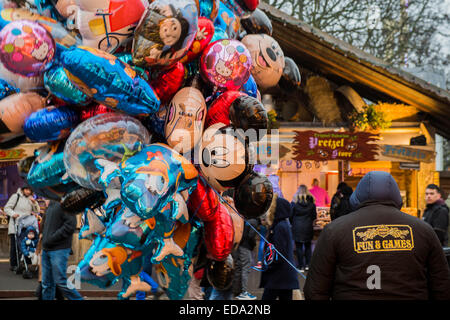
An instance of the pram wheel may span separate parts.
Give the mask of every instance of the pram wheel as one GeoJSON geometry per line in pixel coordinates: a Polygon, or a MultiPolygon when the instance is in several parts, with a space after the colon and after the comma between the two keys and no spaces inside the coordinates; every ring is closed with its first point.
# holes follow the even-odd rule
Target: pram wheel
{"type": "Polygon", "coordinates": [[[26,271],[25,273],[24,271],[22,275],[24,279],[32,279],[33,277],[33,272],[29,271],[26,271]]]}

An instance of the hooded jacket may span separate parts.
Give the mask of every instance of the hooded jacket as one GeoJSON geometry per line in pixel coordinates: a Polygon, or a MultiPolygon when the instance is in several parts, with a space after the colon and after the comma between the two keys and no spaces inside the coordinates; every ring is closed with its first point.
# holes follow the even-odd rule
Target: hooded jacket
{"type": "MultiPolygon", "coordinates": [[[[273,222],[269,230],[269,234],[267,240],[274,245],[277,250],[294,265],[293,250],[293,241],[290,222],[289,221],[291,214],[291,207],[288,201],[280,197],[274,196],[273,204],[269,209],[269,220],[273,222]]],[[[278,258],[271,263],[266,271],[262,272],[261,278],[260,287],[267,289],[299,289],[298,277],[295,269],[278,254],[278,258]]]]}
{"type": "Polygon", "coordinates": [[[352,210],[350,203],[350,198],[353,192],[352,188],[345,183],[341,183],[338,187],[337,192],[333,196],[331,201],[330,210],[330,215],[332,221],[338,218],[351,212],[352,210]]]}
{"type": "Polygon", "coordinates": [[[313,223],[317,216],[316,206],[314,202],[314,198],[308,195],[306,201],[291,202],[292,210],[292,229],[293,237],[295,242],[311,242],[314,234],[313,223]]]}
{"type": "Polygon", "coordinates": [[[23,238],[21,242],[21,250],[24,256],[28,257],[30,253],[35,252],[38,242],[38,234],[36,230],[33,226],[29,226],[26,230],[23,238]],[[27,238],[29,237],[27,235],[31,232],[35,233],[34,234],[34,238],[32,240],[27,238]]]}
{"type": "Polygon", "coordinates": [[[357,210],[333,221],[324,228],[317,242],[304,288],[305,298],[309,300],[334,299],[338,300],[375,299],[389,300],[394,299],[420,300],[433,299],[450,299],[450,272],[438,238],[431,227],[419,219],[401,212],[402,201],[397,184],[389,173],[373,171],[365,175],[350,198],[351,205],[357,210]]]}
{"type": "Polygon", "coordinates": [[[77,222],[75,216],[65,212],[62,208],[59,202],[51,201],[44,216],[43,222],[42,241],[43,250],[51,251],[71,248],[72,242],[72,236],[75,231],[77,222]]]}
{"type": "Polygon", "coordinates": [[[17,223],[18,219],[25,216],[30,215],[34,212],[38,213],[40,210],[39,205],[33,203],[25,196],[20,187],[9,199],[4,208],[4,212],[9,216],[10,216],[8,230],[8,234],[15,234],[16,232],[15,227],[15,223],[17,223]],[[15,214],[19,214],[19,218],[14,219],[11,217],[15,214]]]}
{"type": "Polygon", "coordinates": [[[448,237],[449,215],[449,209],[444,200],[440,199],[432,204],[427,204],[427,206],[423,216],[423,220],[427,223],[433,228],[441,243],[444,247],[448,245],[448,237]]]}

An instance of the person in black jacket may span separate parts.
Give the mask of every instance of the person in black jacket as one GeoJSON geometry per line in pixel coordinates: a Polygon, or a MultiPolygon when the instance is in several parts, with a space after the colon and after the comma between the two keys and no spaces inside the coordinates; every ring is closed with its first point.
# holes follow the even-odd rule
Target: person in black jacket
{"type": "Polygon", "coordinates": [[[311,243],[314,234],[313,223],[317,216],[316,207],[314,198],[310,193],[305,185],[300,185],[299,191],[296,195],[296,198],[291,204],[293,211],[291,219],[293,236],[295,243],[298,262],[298,268],[302,271],[308,270],[312,253],[311,248],[311,243]]]}
{"type": "Polygon", "coordinates": [[[397,183],[388,172],[373,171],[365,175],[359,183],[350,199],[352,207],[355,211],[331,222],[323,230],[316,245],[307,279],[303,291],[307,300],[335,300],[380,299],[387,300],[394,299],[415,300],[438,299],[450,300],[450,271],[438,238],[432,228],[420,219],[401,212],[402,200],[397,183]]]}
{"type": "Polygon", "coordinates": [[[253,264],[252,252],[256,245],[256,231],[255,231],[258,226],[258,221],[255,219],[248,219],[244,225],[244,229],[243,231],[242,238],[236,251],[234,255],[236,257],[235,262],[235,272],[233,284],[233,289],[234,293],[240,292],[236,297],[236,299],[241,300],[255,300],[257,297],[248,292],[247,287],[249,276],[250,271],[253,264]]]}
{"type": "Polygon", "coordinates": [[[449,209],[445,202],[441,197],[441,191],[439,187],[435,184],[431,184],[426,187],[425,193],[425,199],[427,204],[424,212],[423,219],[426,222],[433,228],[440,241],[442,246],[445,247],[448,245],[448,237],[449,215],[449,209]]]}
{"type": "Polygon", "coordinates": [[[42,300],[54,300],[55,296],[55,288],[58,287],[66,298],[70,300],[83,300],[82,296],[74,289],[68,288],[66,275],[68,258],[71,250],[72,240],[72,236],[76,227],[76,217],[65,212],[61,207],[60,203],[55,201],[51,201],[45,214],[45,218],[42,235],[42,287],[42,300]]]}
{"type": "Polygon", "coordinates": [[[333,196],[331,201],[330,210],[330,217],[332,221],[338,218],[351,212],[350,201],[350,197],[354,190],[344,182],[340,182],[337,188],[337,192],[333,196]]]}
{"type": "MultiPolygon", "coordinates": [[[[271,207],[270,206],[268,220],[272,221],[267,240],[289,261],[284,260],[279,254],[269,265],[267,269],[263,271],[261,276],[260,287],[264,288],[262,300],[292,300],[294,289],[299,289],[298,275],[294,265],[293,248],[293,238],[289,219],[291,215],[291,207],[288,201],[274,194],[271,207]]],[[[265,248],[267,251],[267,242],[265,248]]]]}

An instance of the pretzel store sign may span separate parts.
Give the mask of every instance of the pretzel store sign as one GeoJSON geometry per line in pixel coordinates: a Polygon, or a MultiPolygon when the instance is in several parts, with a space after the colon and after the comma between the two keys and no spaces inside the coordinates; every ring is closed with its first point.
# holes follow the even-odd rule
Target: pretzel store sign
{"type": "Polygon", "coordinates": [[[358,132],[354,133],[346,132],[336,132],[332,131],[320,132],[310,130],[306,131],[293,131],[297,134],[294,139],[294,156],[293,160],[314,160],[318,161],[329,160],[346,160],[356,162],[374,161],[379,153],[379,147],[375,142],[379,139],[379,135],[366,132],[358,132]]]}

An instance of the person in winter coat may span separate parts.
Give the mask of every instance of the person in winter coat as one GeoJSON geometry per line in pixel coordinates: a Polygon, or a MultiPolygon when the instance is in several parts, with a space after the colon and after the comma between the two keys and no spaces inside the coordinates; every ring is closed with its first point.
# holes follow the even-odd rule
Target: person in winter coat
{"type": "Polygon", "coordinates": [[[36,230],[33,226],[29,226],[25,232],[26,236],[22,239],[21,244],[21,250],[26,260],[27,264],[31,264],[32,255],[35,254],[37,246],[39,240],[38,238],[38,234],[36,230]]]}
{"type": "Polygon", "coordinates": [[[425,199],[427,204],[423,216],[423,220],[431,226],[434,230],[440,241],[442,246],[445,247],[448,245],[448,237],[449,215],[449,208],[441,197],[442,192],[438,186],[434,184],[427,185],[425,192],[425,199]]]}
{"type": "Polygon", "coordinates": [[[292,223],[292,232],[295,243],[298,261],[298,268],[301,270],[308,270],[312,253],[311,250],[311,243],[314,234],[313,223],[317,216],[315,200],[305,185],[300,185],[299,190],[293,202],[291,202],[292,210],[292,215],[291,219],[292,223]]]}
{"type": "Polygon", "coordinates": [[[8,230],[8,234],[10,238],[10,270],[14,271],[17,269],[16,239],[16,223],[18,223],[19,219],[25,217],[34,213],[38,213],[40,209],[38,203],[33,197],[33,192],[29,186],[25,186],[18,189],[9,199],[4,208],[4,212],[10,217],[9,222],[8,230]]]}
{"type": "Polygon", "coordinates": [[[333,196],[331,201],[330,210],[330,217],[332,221],[338,218],[351,212],[350,201],[350,197],[354,190],[344,182],[340,182],[337,188],[337,192],[333,196]]]}
{"type": "Polygon", "coordinates": [[[266,270],[262,272],[260,284],[260,287],[264,289],[262,300],[292,300],[293,296],[293,290],[299,289],[299,285],[297,272],[294,266],[293,247],[293,239],[289,219],[291,215],[291,207],[288,201],[274,194],[271,206],[269,209],[268,219],[271,223],[267,240],[290,262],[285,261],[279,254],[269,265],[266,270]]]}
{"type": "Polygon", "coordinates": [[[385,300],[402,299],[407,300],[450,299],[450,271],[438,238],[432,228],[423,221],[400,211],[402,204],[402,200],[397,183],[388,172],[373,171],[365,175],[360,181],[350,199],[352,207],[355,211],[331,222],[323,230],[316,245],[307,279],[303,288],[306,300],[350,300],[381,299],[385,300]]]}
{"type": "Polygon", "coordinates": [[[41,258],[42,272],[42,300],[54,300],[55,296],[55,288],[58,287],[66,298],[70,300],[83,300],[82,296],[74,289],[70,289],[67,284],[67,263],[71,249],[72,243],[72,237],[76,227],[76,217],[68,213],[63,210],[60,203],[56,201],[51,201],[45,214],[42,235],[42,254],[41,258]]]}

